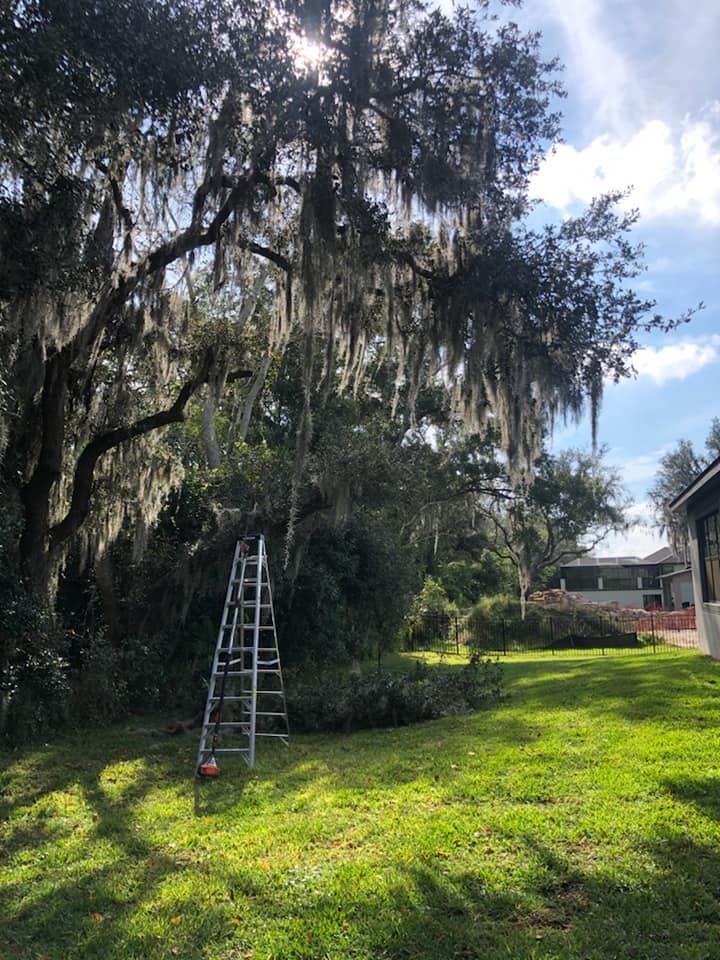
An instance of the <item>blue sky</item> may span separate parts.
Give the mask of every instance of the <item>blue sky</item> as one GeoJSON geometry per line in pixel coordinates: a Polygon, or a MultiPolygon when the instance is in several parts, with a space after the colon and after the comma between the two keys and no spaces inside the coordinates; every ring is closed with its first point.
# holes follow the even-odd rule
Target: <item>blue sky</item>
{"type": "MultiPolygon", "coordinates": [[[[716,52],[720,35],[720,0],[604,0],[526,0],[524,8],[506,14],[524,27],[543,32],[545,53],[561,57],[568,98],[562,102],[564,143],[548,156],[533,184],[533,193],[547,202],[549,218],[578,211],[596,194],[612,188],[635,188],[628,205],[639,208],[642,217],[634,236],[645,244],[648,269],[638,288],[656,301],[658,311],[672,317],[703,300],[707,306],[687,324],[668,334],[646,335],[635,359],[636,379],[607,387],[600,418],[599,441],[609,447],[608,461],[618,468],[635,503],[632,514],[640,523],[625,537],[611,537],[601,548],[602,554],[645,554],[663,544],[656,531],[641,522],[652,519],[646,497],[660,457],[680,439],[688,439],[701,449],[712,417],[719,414],[720,348],[720,65],[716,52]]],[[[556,427],[555,448],[590,445],[589,423],[556,427]]]]}

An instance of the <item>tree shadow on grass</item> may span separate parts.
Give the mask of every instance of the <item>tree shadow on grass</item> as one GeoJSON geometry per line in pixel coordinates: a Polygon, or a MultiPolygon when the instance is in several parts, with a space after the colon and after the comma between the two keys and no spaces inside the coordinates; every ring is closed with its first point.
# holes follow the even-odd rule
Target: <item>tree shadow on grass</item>
{"type": "Polygon", "coordinates": [[[647,850],[652,864],[631,874],[587,866],[535,842],[527,842],[526,862],[534,867],[527,878],[510,889],[493,889],[469,868],[454,874],[439,867],[413,867],[407,871],[406,882],[394,894],[394,908],[398,921],[393,934],[383,945],[387,957],[417,960],[449,960],[463,957],[485,960],[507,955],[515,960],[678,960],[713,960],[720,954],[720,908],[717,895],[720,884],[720,861],[716,849],[670,834],[647,850]]]}
{"type": "Polygon", "coordinates": [[[508,663],[506,672],[511,701],[532,709],[572,709],[579,706],[599,715],[613,715],[630,721],[660,720],[667,724],[714,724],[720,721],[720,699],[717,685],[720,678],[720,665],[709,658],[698,656],[647,655],[642,657],[590,658],[583,660],[526,664],[518,662],[508,663]]]}
{"type": "Polygon", "coordinates": [[[30,805],[46,794],[77,784],[84,786],[97,784],[103,769],[116,764],[146,761],[148,780],[155,780],[154,771],[160,771],[163,776],[175,776],[175,762],[184,751],[183,745],[173,738],[162,738],[134,734],[118,726],[87,731],[68,732],[59,740],[25,751],[2,755],[3,763],[0,773],[0,816],[5,816],[12,807],[30,805]]]}
{"type": "Polygon", "coordinates": [[[114,924],[122,921],[170,875],[182,869],[182,862],[145,840],[137,828],[135,811],[158,786],[178,781],[175,747],[163,757],[141,738],[130,738],[112,730],[101,737],[71,736],[5,764],[1,777],[3,830],[2,854],[6,864],[15,863],[18,882],[4,884],[0,915],[8,956],[36,957],[46,942],[62,943],[68,955],[100,956],[112,944],[114,924]]]}
{"type": "MultiPolygon", "coordinates": [[[[215,868],[181,850],[173,855],[163,837],[152,837],[140,824],[140,810],[147,801],[155,804],[151,832],[163,832],[163,810],[150,795],[157,790],[168,790],[186,804],[185,816],[224,820],[223,829],[250,822],[316,787],[319,769],[334,787],[354,792],[392,790],[437,765],[437,752],[444,749],[443,764],[465,755],[468,746],[476,745],[472,723],[450,746],[442,723],[348,736],[345,750],[338,751],[337,738],[300,738],[297,750],[268,749],[256,773],[228,763],[219,782],[199,783],[193,778],[194,743],[187,740],[158,743],[111,729],[98,736],[72,736],[12,760],[2,770],[3,817],[8,817],[3,844],[6,863],[14,862],[15,876],[4,885],[0,917],[9,958],[33,958],[51,948],[67,957],[140,957],[165,955],[152,930],[143,930],[137,916],[147,910],[166,917],[199,910],[197,905],[182,899],[183,871],[190,869],[196,875],[208,871],[208,889],[213,890],[215,868]],[[375,766],[369,774],[363,766],[370,756],[375,766]]],[[[213,937],[233,942],[232,912],[237,909],[222,891],[202,907],[202,918],[172,930],[172,945],[189,957],[206,955],[198,945],[198,925],[213,931],[213,937]]],[[[259,904],[266,897],[269,916],[279,909],[262,884],[234,873],[228,863],[228,889],[259,904]]],[[[495,725],[488,732],[488,744],[525,736],[524,725],[516,723],[495,725]]],[[[169,829],[177,818],[177,808],[166,815],[169,829]]]]}
{"type": "Polygon", "coordinates": [[[705,815],[714,820],[720,822],[720,777],[708,777],[704,778],[690,777],[684,777],[676,779],[663,781],[663,786],[677,799],[685,803],[691,803],[705,815]]]}
{"type": "Polygon", "coordinates": [[[193,812],[195,817],[201,818],[224,814],[236,808],[241,804],[249,776],[243,764],[241,769],[235,769],[225,770],[217,780],[203,780],[195,775],[192,783],[193,803],[193,812]]]}
{"type": "MultiPolygon", "coordinates": [[[[547,960],[715,960],[720,954],[720,864],[716,850],[676,831],[646,846],[647,863],[630,872],[599,867],[580,844],[559,851],[526,838],[519,859],[533,869],[490,876],[480,851],[461,860],[421,857],[411,863],[390,862],[361,868],[318,857],[335,888],[311,871],[298,879],[297,897],[285,897],[287,877],[257,866],[239,868],[214,840],[222,865],[206,863],[201,850],[171,852],[169,846],[140,831],[137,813],[155,789],[168,788],[185,803],[184,815],[203,817],[236,820],[252,830],[253,817],[271,818],[311,790],[347,790],[350,798],[396,789],[437,772],[451,780],[471,749],[479,762],[502,746],[533,742],[532,706],[566,708],[560,679],[555,675],[526,677],[515,698],[525,713],[519,717],[503,709],[458,718],[451,730],[445,721],[386,731],[370,731],[349,736],[340,750],[337,737],[299,737],[290,751],[267,749],[256,773],[229,766],[218,783],[198,784],[192,779],[195,743],[188,739],[155,743],[114,730],[97,737],[72,737],[6,765],[1,774],[6,818],[12,805],[27,807],[27,821],[14,816],[6,843],[7,855],[19,854],[17,880],[3,887],[0,915],[8,958],[35,959],[49,942],[72,958],[206,957],[221,960],[255,951],[257,959],[305,957],[441,960],[459,957],[547,960]],[[97,858],[73,845],[73,825],[64,826],[52,794],[75,794],[89,808],[92,825],[77,843],[101,850],[97,858]],[[400,879],[380,896],[366,890],[384,872],[400,879]],[[202,903],[188,895],[183,873],[201,878],[202,903]],[[59,859],[49,848],[58,837],[71,845],[59,859]],[[49,813],[46,820],[30,808],[47,800],[49,813]],[[333,925],[339,913],[345,917],[343,940],[333,925]],[[146,914],[163,922],[138,922],[146,914]],[[118,890],[118,871],[127,875],[118,890]],[[317,917],[328,919],[327,933],[317,917]]],[[[569,667],[580,688],[575,696],[590,712],[627,714],[622,700],[629,692],[652,703],[672,674],[671,664],[664,665],[657,682],[617,664],[598,678],[592,662],[569,667]]],[[[688,779],[664,785],[679,799],[692,803],[717,820],[720,803],[714,779],[688,779]]],[[[683,710],[681,689],[668,691],[672,709],[689,727],[696,720],[694,709],[683,710]]]]}

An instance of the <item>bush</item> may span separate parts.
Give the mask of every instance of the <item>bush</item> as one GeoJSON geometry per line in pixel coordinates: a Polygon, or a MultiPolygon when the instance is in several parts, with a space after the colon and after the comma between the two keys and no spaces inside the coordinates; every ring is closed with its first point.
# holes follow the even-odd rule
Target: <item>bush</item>
{"type": "Polygon", "coordinates": [[[433,577],[426,576],[421,590],[413,600],[411,608],[410,621],[418,621],[428,615],[448,614],[454,609],[443,586],[433,577]]]}
{"type": "Polygon", "coordinates": [[[467,615],[463,628],[472,649],[483,650],[508,650],[514,647],[529,647],[546,644],[549,640],[547,619],[548,612],[539,607],[528,604],[526,610],[526,619],[522,622],[519,600],[506,594],[482,598],[467,615]]]}
{"type": "MultiPolygon", "coordinates": [[[[473,607],[468,616],[468,625],[475,620],[485,622],[489,620],[519,620],[521,616],[521,609],[519,599],[508,594],[500,594],[481,598],[473,607]]],[[[548,614],[547,610],[535,604],[528,603],[526,607],[526,620],[535,621],[547,618],[548,614]]]]}
{"type": "Polygon", "coordinates": [[[67,719],[70,690],[66,660],[58,651],[43,644],[44,635],[40,635],[37,643],[29,643],[6,662],[0,686],[0,732],[12,743],[21,742],[56,728],[67,719]]]}
{"type": "Polygon", "coordinates": [[[340,664],[367,659],[388,648],[388,641],[399,627],[410,600],[412,580],[412,565],[405,545],[397,543],[383,531],[381,523],[375,518],[364,515],[352,518],[341,525],[323,524],[317,527],[305,544],[301,565],[294,579],[281,580],[275,593],[276,613],[280,627],[279,639],[284,661],[287,665],[340,664]]]}
{"type": "Polygon", "coordinates": [[[526,620],[521,620],[519,601],[507,596],[486,597],[470,611],[463,625],[463,631],[472,649],[479,651],[501,650],[507,652],[515,649],[584,648],[598,646],[597,641],[605,636],[618,636],[617,620],[610,611],[597,608],[578,608],[561,610],[530,603],[526,607],[526,620]]]}
{"type": "Polygon", "coordinates": [[[291,729],[299,731],[342,731],[402,725],[453,715],[467,713],[500,699],[502,687],[502,667],[493,661],[476,659],[458,671],[437,667],[432,668],[419,664],[408,675],[398,676],[377,672],[366,677],[354,676],[347,679],[320,677],[310,686],[288,682],[287,701],[291,729]]]}
{"type": "Polygon", "coordinates": [[[102,629],[87,639],[82,648],[82,664],[72,675],[72,704],[70,714],[73,719],[106,722],[122,717],[135,710],[144,712],[157,707],[163,702],[168,686],[174,689],[175,683],[167,680],[167,651],[157,637],[146,643],[135,637],[128,637],[119,645],[113,644],[102,629]]]}

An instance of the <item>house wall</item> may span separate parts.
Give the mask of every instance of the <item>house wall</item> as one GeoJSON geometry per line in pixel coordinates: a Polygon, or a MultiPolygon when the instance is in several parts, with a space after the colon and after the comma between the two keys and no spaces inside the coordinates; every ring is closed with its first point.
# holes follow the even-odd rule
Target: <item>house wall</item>
{"type": "Polygon", "coordinates": [[[668,581],[670,593],[674,609],[681,609],[684,604],[692,604],[694,600],[693,579],[691,571],[688,571],[673,577],[668,581]]]}
{"type": "Polygon", "coordinates": [[[574,594],[599,603],[618,603],[620,607],[630,607],[642,609],[644,607],[643,600],[645,596],[652,595],[658,597],[658,603],[662,602],[662,594],[660,590],[649,589],[641,590],[623,590],[619,591],[605,590],[584,590],[572,590],[574,594]]]}
{"type": "Polygon", "coordinates": [[[663,604],[664,608],[678,610],[694,604],[692,570],[686,570],[662,580],[663,604]]]}
{"type": "Polygon", "coordinates": [[[720,603],[708,603],[703,600],[703,594],[696,520],[720,506],[720,482],[708,484],[709,489],[693,500],[687,507],[689,533],[690,537],[690,557],[692,570],[698,637],[698,647],[715,659],[720,659],[720,603]]]}

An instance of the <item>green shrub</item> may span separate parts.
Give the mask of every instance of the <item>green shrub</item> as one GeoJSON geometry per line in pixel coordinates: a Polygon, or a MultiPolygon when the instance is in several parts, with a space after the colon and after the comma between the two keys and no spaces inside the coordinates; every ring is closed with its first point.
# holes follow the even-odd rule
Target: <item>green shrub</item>
{"type": "Polygon", "coordinates": [[[463,626],[463,631],[473,649],[500,650],[509,650],[515,647],[531,647],[537,645],[544,645],[550,641],[548,619],[548,611],[528,603],[526,613],[526,619],[522,621],[519,600],[507,595],[498,595],[481,599],[466,616],[463,626]]]}
{"type": "Polygon", "coordinates": [[[280,626],[279,640],[285,664],[305,667],[314,664],[346,664],[354,659],[363,660],[376,656],[378,649],[385,650],[401,623],[409,603],[412,584],[412,566],[405,546],[394,542],[385,534],[376,518],[364,516],[352,518],[341,525],[321,524],[306,541],[302,563],[294,579],[279,580],[275,595],[277,620],[280,626]]]}
{"type": "Polygon", "coordinates": [[[64,639],[53,623],[48,613],[37,600],[20,585],[12,586],[6,583],[0,590],[0,635],[2,651],[0,658],[0,734],[16,743],[56,727],[66,719],[70,689],[64,639]]]}
{"type": "Polygon", "coordinates": [[[73,719],[106,722],[126,715],[133,710],[147,711],[163,704],[168,683],[166,649],[157,637],[146,643],[133,636],[124,639],[121,644],[113,644],[103,630],[97,630],[83,645],[81,666],[72,672],[72,702],[70,714],[73,719]]]}
{"type": "Polygon", "coordinates": [[[430,576],[426,576],[421,590],[413,599],[410,616],[410,620],[419,620],[428,615],[448,614],[453,608],[449,600],[447,593],[442,585],[437,580],[430,576]]]}
{"type": "Polygon", "coordinates": [[[70,690],[66,660],[57,650],[43,644],[41,635],[37,644],[28,643],[6,662],[0,687],[0,699],[2,706],[2,734],[13,743],[21,742],[56,728],[67,719],[70,690]]]}
{"type": "MultiPolygon", "coordinates": [[[[506,619],[513,620],[521,618],[521,609],[519,599],[507,594],[482,597],[473,607],[468,616],[468,622],[506,619]]],[[[546,618],[550,611],[535,604],[528,603],[526,607],[526,620],[535,621],[546,618]]]]}
{"type": "Polygon", "coordinates": [[[287,690],[287,701],[291,729],[298,731],[348,731],[368,728],[404,725],[445,716],[466,713],[499,700],[502,689],[502,667],[493,661],[476,659],[458,671],[436,667],[432,668],[419,664],[408,675],[400,676],[377,672],[366,677],[354,676],[346,680],[319,676],[311,685],[290,681],[287,690]]]}

